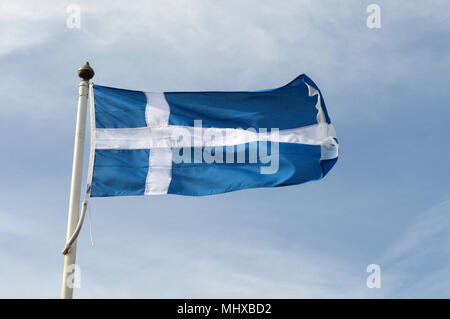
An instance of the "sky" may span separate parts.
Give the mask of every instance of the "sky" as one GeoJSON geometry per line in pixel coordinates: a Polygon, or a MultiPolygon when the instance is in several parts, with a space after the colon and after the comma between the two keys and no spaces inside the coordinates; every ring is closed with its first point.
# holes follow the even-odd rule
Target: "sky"
{"type": "MultiPolygon", "coordinates": [[[[0,298],[58,298],[60,294],[67,220],[79,80],[76,71],[87,60],[96,72],[93,82],[102,85],[146,91],[260,90],[280,87],[304,72],[320,87],[340,143],[339,161],[323,180],[289,187],[246,190],[206,197],[160,196],[97,198],[91,200],[93,246],[91,244],[88,218],[78,240],[77,259],[82,287],[75,289],[74,298],[450,298],[450,154],[447,120],[450,116],[450,4],[448,0],[412,1],[313,1],[219,0],[127,1],[43,1],[5,0],[0,3],[0,147],[0,298]],[[366,281],[368,264],[380,265],[381,288],[368,288],[366,281]],[[373,3],[380,5],[381,28],[368,28],[366,8],[373,3]],[[75,3],[80,9],[80,28],[68,28],[68,7],[75,3]]],[[[85,156],[86,168],[89,146],[87,142],[85,156]]]]}

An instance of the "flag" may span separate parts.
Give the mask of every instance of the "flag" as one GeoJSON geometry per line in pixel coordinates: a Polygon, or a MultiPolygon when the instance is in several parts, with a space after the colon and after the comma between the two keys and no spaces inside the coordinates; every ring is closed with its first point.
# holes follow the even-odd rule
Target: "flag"
{"type": "Polygon", "coordinates": [[[175,194],[197,196],[215,194],[250,188],[287,186],[323,178],[338,160],[338,143],[320,90],[308,76],[302,75],[281,88],[260,91],[214,92],[175,92],[153,93],[121,89],[95,85],[91,89],[91,113],[92,123],[91,160],[88,187],[91,197],[167,194],[175,194]]]}

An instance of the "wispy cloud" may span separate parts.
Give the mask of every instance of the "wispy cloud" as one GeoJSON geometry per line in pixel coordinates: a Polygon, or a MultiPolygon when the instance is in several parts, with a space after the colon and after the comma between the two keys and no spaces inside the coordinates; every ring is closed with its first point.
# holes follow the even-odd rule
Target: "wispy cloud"
{"type": "Polygon", "coordinates": [[[414,217],[409,226],[399,237],[398,241],[393,244],[386,253],[384,257],[383,263],[385,271],[386,281],[385,287],[389,290],[392,297],[404,297],[408,298],[415,297],[450,297],[450,200],[447,200],[431,208],[421,215],[414,217]]]}
{"type": "Polygon", "coordinates": [[[120,258],[108,251],[95,250],[87,253],[102,261],[101,265],[88,264],[84,266],[84,287],[76,293],[81,297],[103,297],[106,289],[110,297],[171,298],[339,298],[371,296],[375,295],[365,287],[365,276],[364,269],[359,269],[350,263],[299,247],[294,251],[283,251],[250,243],[231,241],[225,243],[212,240],[199,242],[190,238],[180,239],[158,238],[154,237],[141,244],[130,246],[121,245],[115,249],[120,258]]]}
{"type": "Polygon", "coordinates": [[[34,221],[30,219],[26,220],[22,217],[18,217],[13,215],[0,212],[0,236],[5,235],[31,235],[34,230],[39,230],[34,221]]]}
{"type": "Polygon", "coordinates": [[[21,0],[17,1],[3,1],[0,4],[0,27],[2,31],[2,36],[0,39],[0,56],[11,54],[17,50],[21,50],[30,49],[50,41],[54,40],[54,35],[62,28],[54,28],[57,24],[58,20],[64,21],[63,15],[65,11],[65,6],[61,3],[58,4],[54,2],[45,0],[39,3],[31,1],[26,1],[21,0]]]}

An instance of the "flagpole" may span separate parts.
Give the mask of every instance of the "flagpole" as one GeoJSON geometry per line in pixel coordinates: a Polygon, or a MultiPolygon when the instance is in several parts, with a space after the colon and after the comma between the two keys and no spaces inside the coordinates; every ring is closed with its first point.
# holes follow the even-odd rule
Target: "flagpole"
{"type": "MultiPolygon", "coordinates": [[[[80,77],[78,105],[76,129],[72,172],[68,219],[66,241],[69,240],[76,228],[79,217],[80,204],[81,186],[84,146],[86,125],[87,103],[89,87],[89,80],[95,75],[94,70],[90,67],[88,61],[87,63],[78,69],[78,76],[80,77]]],[[[63,276],[61,294],[61,299],[72,299],[73,295],[73,285],[76,260],[76,241],[65,255],[63,276]]]]}

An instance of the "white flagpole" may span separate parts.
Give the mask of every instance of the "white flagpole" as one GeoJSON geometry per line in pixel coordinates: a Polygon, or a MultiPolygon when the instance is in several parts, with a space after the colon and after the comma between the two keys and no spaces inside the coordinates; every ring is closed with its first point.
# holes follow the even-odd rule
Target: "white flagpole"
{"type": "MultiPolygon", "coordinates": [[[[80,205],[81,185],[85,137],[86,123],[87,103],[89,87],[89,80],[95,75],[94,70],[90,67],[88,61],[87,63],[78,69],[78,74],[81,79],[79,87],[78,109],[77,118],[73,162],[70,197],[66,241],[70,239],[77,226],[79,215],[80,205]]],[[[76,259],[76,241],[65,255],[64,268],[61,295],[61,299],[72,299],[73,295],[73,284],[76,259]]]]}

